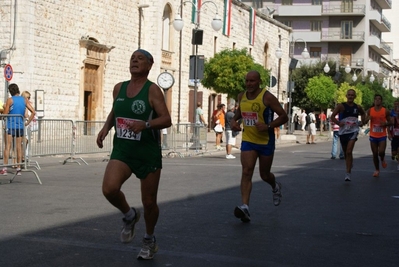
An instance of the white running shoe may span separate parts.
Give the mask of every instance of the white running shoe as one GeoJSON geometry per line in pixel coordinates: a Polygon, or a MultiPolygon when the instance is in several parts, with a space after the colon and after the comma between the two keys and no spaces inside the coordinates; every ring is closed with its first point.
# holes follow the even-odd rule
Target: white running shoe
{"type": "Polygon", "coordinates": [[[274,190],[272,190],[273,194],[273,203],[276,207],[277,206],[279,205],[281,201],[282,195],[281,191],[282,187],[281,183],[277,182],[276,181],[276,185],[274,190]]]}
{"type": "Polygon", "coordinates": [[[142,260],[148,260],[153,259],[153,258],[155,254],[158,250],[158,245],[157,245],[155,237],[152,238],[154,239],[147,239],[143,238],[143,244],[141,250],[137,256],[137,259],[142,260]]]}
{"type": "Polygon", "coordinates": [[[236,157],[234,155],[230,154],[228,155],[226,155],[226,159],[235,159],[236,157]]]}
{"type": "Polygon", "coordinates": [[[124,224],[121,232],[120,237],[122,243],[128,243],[132,241],[135,235],[135,224],[139,221],[140,217],[140,212],[132,207],[136,214],[134,218],[130,221],[129,221],[124,218],[123,219],[124,224]]]}
{"type": "Polygon", "coordinates": [[[348,173],[346,173],[345,177],[345,181],[351,181],[350,174],[348,173]]]}
{"type": "Polygon", "coordinates": [[[250,215],[248,209],[242,206],[236,206],[234,212],[235,217],[239,218],[243,222],[250,222],[250,215]]]}

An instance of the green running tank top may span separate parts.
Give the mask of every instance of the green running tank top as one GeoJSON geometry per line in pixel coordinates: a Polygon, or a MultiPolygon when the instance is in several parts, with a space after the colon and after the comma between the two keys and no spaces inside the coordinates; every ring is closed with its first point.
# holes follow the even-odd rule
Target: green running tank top
{"type": "Polygon", "coordinates": [[[137,95],[131,98],[127,97],[127,87],[129,80],[122,83],[119,93],[113,103],[114,119],[114,125],[115,133],[113,141],[113,149],[111,155],[111,159],[117,159],[122,161],[129,165],[138,178],[145,178],[146,174],[159,168],[162,168],[160,138],[159,130],[149,129],[145,129],[141,132],[136,134],[128,129],[129,122],[138,121],[148,121],[158,116],[149,103],[149,89],[153,82],[147,81],[137,95]],[[142,174],[138,174],[135,166],[145,167],[146,171],[138,171],[142,174]]]}

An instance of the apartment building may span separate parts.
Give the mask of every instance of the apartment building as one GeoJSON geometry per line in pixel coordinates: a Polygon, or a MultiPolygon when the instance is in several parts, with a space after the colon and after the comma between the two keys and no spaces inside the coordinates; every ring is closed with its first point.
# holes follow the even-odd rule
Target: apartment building
{"type": "Polygon", "coordinates": [[[293,57],[300,57],[305,42],[311,58],[309,64],[313,61],[326,61],[331,60],[339,62],[340,66],[350,66],[352,73],[361,74],[365,77],[371,73],[382,82],[389,86],[387,81],[398,68],[390,59],[393,52],[391,46],[382,39],[382,34],[391,31],[392,26],[390,21],[384,16],[383,11],[392,9],[392,0],[262,0],[243,0],[243,2],[256,8],[293,29],[291,41],[294,46],[292,53],[293,57]]]}

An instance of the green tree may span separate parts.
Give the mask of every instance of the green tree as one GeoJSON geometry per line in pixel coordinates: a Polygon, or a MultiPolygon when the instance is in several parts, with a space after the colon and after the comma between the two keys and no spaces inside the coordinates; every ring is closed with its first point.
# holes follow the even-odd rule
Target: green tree
{"type": "Polygon", "coordinates": [[[371,89],[371,85],[369,84],[365,84],[359,83],[355,86],[362,92],[362,104],[361,106],[366,110],[373,105],[374,99],[375,92],[371,89]]]}
{"type": "MultiPolygon", "coordinates": [[[[381,85],[381,84],[376,81],[374,81],[371,85],[371,89],[373,93],[372,98],[374,101],[374,95],[377,94],[381,95],[383,100],[383,106],[384,106],[389,109],[391,109],[393,108],[393,104],[395,100],[395,99],[392,95],[392,94],[391,90],[388,90],[381,85]]],[[[373,102],[371,102],[371,105],[366,108],[370,108],[371,107],[373,102]]]]}
{"type": "Polygon", "coordinates": [[[347,102],[346,94],[349,89],[351,89],[355,90],[356,94],[356,97],[354,101],[357,104],[362,105],[362,101],[363,93],[360,89],[354,86],[351,86],[349,83],[346,82],[342,83],[337,92],[337,103],[347,102]]]}
{"type": "Polygon", "coordinates": [[[264,89],[269,82],[269,71],[265,70],[261,65],[254,62],[253,57],[249,54],[245,48],[240,50],[234,49],[226,49],[221,51],[205,62],[204,69],[204,77],[201,82],[205,88],[212,89],[216,92],[219,93],[227,94],[229,98],[233,98],[236,99],[239,93],[245,90],[245,76],[249,70],[257,70],[261,75],[262,82],[261,87],[264,89]]]}
{"type": "Polygon", "coordinates": [[[323,64],[319,62],[313,65],[303,65],[299,68],[296,69],[291,72],[291,79],[295,84],[295,88],[292,94],[292,105],[299,107],[306,110],[319,108],[321,107],[315,107],[315,105],[307,95],[305,89],[308,83],[309,79],[313,77],[318,76],[323,72],[323,64]]]}
{"type": "Polygon", "coordinates": [[[309,79],[308,83],[304,90],[306,94],[310,101],[318,106],[323,109],[325,109],[332,106],[334,102],[335,96],[337,90],[337,86],[331,78],[331,77],[321,74],[309,79]]]}

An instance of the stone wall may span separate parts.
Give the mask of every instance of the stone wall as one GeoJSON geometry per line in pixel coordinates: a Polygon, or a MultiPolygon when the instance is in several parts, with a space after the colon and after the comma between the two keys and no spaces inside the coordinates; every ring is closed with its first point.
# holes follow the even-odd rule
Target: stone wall
{"type": "MultiPolygon", "coordinates": [[[[14,2],[5,0],[0,7],[0,50],[6,50],[12,46],[14,30],[14,15],[16,13],[15,36],[15,50],[9,51],[7,63],[12,65],[15,73],[12,83],[17,83],[21,89],[30,91],[33,95],[35,90],[45,90],[45,118],[83,120],[84,108],[84,63],[87,58],[88,51],[81,41],[93,38],[110,51],[100,56],[103,68],[101,76],[101,86],[96,93],[97,104],[95,106],[96,120],[105,120],[112,104],[112,91],[116,82],[130,79],[129,60],[132,52],[138,48],[138,32],[139,16],[138,1],[126,0],[122,1],[106,0],[85,1],[71,0],[66,1],[54,0],[17,1],[17,10],[14,14],[14,2]]],[[[171,10],[171,23],[176,15],[181,1],[174,1],[147,1],[149,8],[143,8],[141,46],[153,54],[155,61],[149,78],[155,82],[160,72],[166,70],[173,73],[176,81],[175,85],[168,91],[169,102],[173,123],[189,121],[188,115],[192,105],[189,101],[189,91],[193,89],[189,84],[189,56],[195,53],[191,40],[191,32],[195,25],[191,23],[191,3],[186,4],[183,8],[183,19],[185,23],[182,33],[181,65],[179,58],[180,34],[170,26],[170,47],[166,54],[170,55],[170,65],[162,63],[162,19],[165,6],[169,6],[171,10]],[[181,69],[181,79],[178,75],[181,69]]],[[[233,0],[231,36],[227,37],[222,34],[222,30],[215,32],[211,27],[211,22],[215,14],[215,6],[210,3],[204,4],[200,11],[200,28],[204,30],[203,45],[198,46],[198,54],[210,58],[217,52],[225,48],[247,48],[258,63],[263,64],[267,61],[266,68],[272,68],[276,77],[277,60],[274,54],[279,42],[279,34],[283,38],[287,38],[289,33],[288,28],[274,20],[261,15],[256,17],[256,33],[254,46],[249,45],[249,7],[238,1],[233,0]],[[265,47],[269,48],[265,54],[265,47]]],[[[281,62],[280,101],[285,102],[282,92],[288,77],[288,43],[282,42],[282,47],[286,54],[281,62]]],[[[211,110],[209,98],[214,92],[199,86],[199,91],[203,92],[203,107],[205,111],[211,110]]],[[[220,18],[223,14],[223,0],[215,0],[220,18]]],[[[4,99],[6,90],[0,90],[0,99],[4,99]]],[[[227,103],[226,96],[222,96],[222,102],[227,103]]],[[[276,86],[271,91],[276,94],[276,86]]],[[[4,76],[0,80],[4,82],[4,76]]]]}

